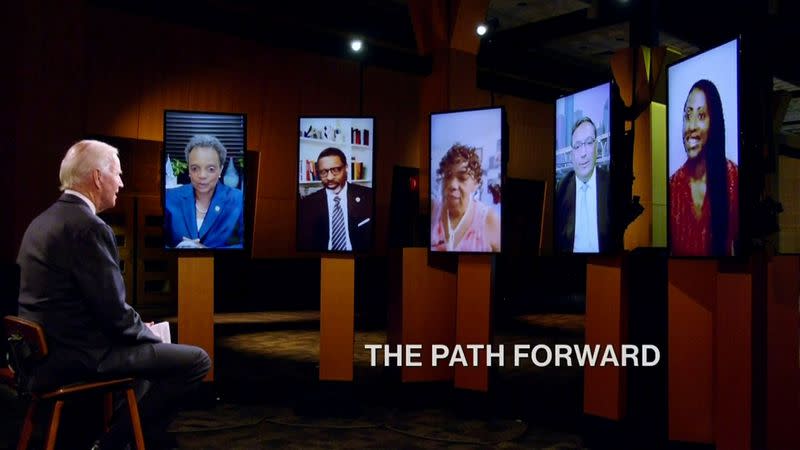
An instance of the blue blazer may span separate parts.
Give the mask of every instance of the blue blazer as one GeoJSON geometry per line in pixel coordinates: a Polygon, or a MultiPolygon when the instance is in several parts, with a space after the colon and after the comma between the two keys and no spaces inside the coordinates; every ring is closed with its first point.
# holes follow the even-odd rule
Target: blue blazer
{"type": "Polygon", "coordinates": [[[186,237],[193,239],[199,238],[201,243],[210,248],[243,248],[244,236],[244,229],[243,212],[244,204],[242,190],[231,188],[219,182],[216,186],[207,214],[199,231],[196,225],[195,199],[192,185],[188,184],[177,188],[167,189],[165,193],[165,215],[164,220],[166,247],[176,247],[186,237]]]}

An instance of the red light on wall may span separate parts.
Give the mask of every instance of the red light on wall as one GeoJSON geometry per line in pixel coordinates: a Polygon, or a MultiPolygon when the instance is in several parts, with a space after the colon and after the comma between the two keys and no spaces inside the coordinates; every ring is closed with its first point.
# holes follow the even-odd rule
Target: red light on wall
{"type": "Polygon", "coordinates": [[[410,191],[415,192],[418,190],[418,177],[414,176],[413,176],[409,178],[409,187],[410,191]]]}

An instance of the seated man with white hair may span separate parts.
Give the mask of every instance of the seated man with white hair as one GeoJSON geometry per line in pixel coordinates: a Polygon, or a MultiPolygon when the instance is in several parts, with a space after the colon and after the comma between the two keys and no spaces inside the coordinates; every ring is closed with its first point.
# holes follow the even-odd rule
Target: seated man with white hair
{"type": "MultiPolygon", "coordinates": [[[[112,230],[97,214],[115,205],[118,191],[123,185],[118,149],[102,142],[85,139],[73,145],[62,160],[59,174],[63,193],[57,201],[32,221],[23,237],[17,261],[20,267],[19,316],[41,324],[47,334],[49,354],[34,370],[30,388],[40,390],[67,383],[107,377],[133,377],[139,380],[136,390],[147,448],[159,448],[165,441],[167,427],[177,411],[178,401],[199,386],[212,365],[205,350],[192,346],[163,343],[125,300],[125,287],[119,264],[119,256],[112,230]]],[[[122,407],[108,432],[96,442],[94,448],[124,448],[133,439],[127,409],[122,407]]]]}

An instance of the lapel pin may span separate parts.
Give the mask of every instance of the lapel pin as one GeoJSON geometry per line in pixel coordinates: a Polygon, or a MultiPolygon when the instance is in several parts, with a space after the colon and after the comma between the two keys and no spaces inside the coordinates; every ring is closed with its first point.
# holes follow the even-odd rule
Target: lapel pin
{"type": "Polygon", "coordinates": [[[361,199],[360,201],[360,197],[356,197],[355,200],[356,203],[360,203],[361,199]]]}

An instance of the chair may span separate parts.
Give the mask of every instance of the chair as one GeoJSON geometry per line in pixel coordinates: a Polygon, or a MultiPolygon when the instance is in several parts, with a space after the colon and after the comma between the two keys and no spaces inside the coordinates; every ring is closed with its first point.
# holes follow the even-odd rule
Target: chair
{"type": "Polygon", "coordinates": [[[27,390],[30,369],[33,364],[47,356],[48,350],[43,328],[36,323],[14,316],[6,316],[3,320],[6,336],[10,347],[11,361],[14,377],[14,383],[19,395],[30,399],[30,403],[21,432],[17,450],[27,449],[33,429],[33,416],[40,401],[55,401],[46,441],[46,449],[51,450],[55,448],[57,433],[64,403],[88,393],[104,393],[104,408],[105,428],[107,432],[112,410],[112,393],[125,391],[137,449],[144,450],[144,441],[138,411],[137,401],[133,388],[134,378],[126,378],[69,384],[47,392],[32,392],[27,390]]]}

